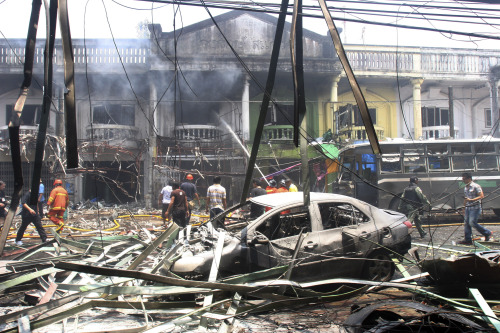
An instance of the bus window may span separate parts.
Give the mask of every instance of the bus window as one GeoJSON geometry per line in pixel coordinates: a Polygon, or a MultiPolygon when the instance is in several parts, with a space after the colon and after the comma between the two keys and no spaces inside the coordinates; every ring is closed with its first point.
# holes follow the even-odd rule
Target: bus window
{"type": "Polygon", "coordinates": [[[401,163],[399,154],[385,154],[387,155],[382,155],[381,162],[381,173],[401,173],[401,163]]]}
{"type": "Polygon", "coordinates": [[[344,160],[343,158],[341,172],[339,179],[341,181],[351,181],[352,179],[352,175],[350,174],[356,170],[353,170],[354,164],[354,158],[350,159],[345,158],[344,160]]]}
{"type": "Polygon", "coordinates": [[[449,171],[450,168],[448,156],[433,155],[429,155],[428,157],[429,171],[436,171],[434,172],[443,171],[449,171]]]}
{"type": "Polygon", "coordinates": [[[466,156],[453,156],[452,159],[453,170],[455,171],[458,170],[462,171],[463,170],[474,170],[474,161],[473,156],[469,156],[465,155],[466,156]]]}
{"type": "Polygon", "coordinates": [[[497,170],[498,168],[497,160],[497,156],[493,155],[486,155],[478,154],[477,156],[476,154],[476,159],[477,169],[480,170],[497,170]]]}
{"type": "Polygon", "coordinates": [[[451,152],[453,155],[468,154],[472,154],[472,147],[473,145],[469,143],[462,143],[458,144],[452,144],[451,147],[451,152]]]}
{"type": "Polygon", "coordinates": [[[358,174],[359,174],[366,180],[370,181],[375,180],[376,170],[376,159],[374,154],[362,154],[361,157],[361,167],[359,171],[358,169],[358,174]]]}
{"type": "Polygon", "coordinates": [[[476,154],[484,154],[486,153],[491,154],[495,154],[495,145],[493,144],[489,144],[489,142],[486,142],[482,143],[477,143],[474,145],[476,154]]]}
{"type": "Polygon", "coordinates": [[[409,156],[405,155],[403,160],[404,168],[404,172],[407,173],[411,173],[426,172],[425,164],[425,160],[424,156],[409,156]]]}

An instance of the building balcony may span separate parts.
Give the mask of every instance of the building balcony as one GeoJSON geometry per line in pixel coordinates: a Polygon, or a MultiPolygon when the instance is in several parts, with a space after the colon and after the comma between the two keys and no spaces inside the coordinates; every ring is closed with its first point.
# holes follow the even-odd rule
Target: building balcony
{"type": "MultiPolygon", "coordinates": [[[[26,139],[32,139],[36,140],[37,135],[38,131],[38,125],[22,125],[20,126],[19,135],[21,140],[26,139]]],[[[0,127],[0,140],[4,141],[9,139],[9,133],[8,126],[6,125],[0,127]]],[[[47,128],[47,133],[50,134],[54,134],[54,130],[51,126],[47,128]]]]}
{"type": "Polygon", "coordinates": [[[220,129],[216,126],[212,125],[192,125],[180,124],[175,127],[175,137],[177,141],[181,146],[189,148],[199,147],[204,148],[209,148],[221,143],[221,133],[220,129]]]}
{"type": "Polygon", "coordinates": [[[130,149],[139,148],[140,132],[138,128],[133,126],[110,124],[94,124],[91,126],[87,126],[86,131],[86,140],[92,140],[99,144],[100,143],[105,142],[110,145],[115,145],[130,149]]]}
{"type": "MultiPolygon", "coordinates": [[[[446,125],[442,126],[432,126],[422,127],[422,137],[425,139],[432,139],[449,138],[450,136],[450,127],[449,125],[446,125]]],[[[456,127],[454,128],[455,134],[455,138],[458,138],[459,130],[460,129],[456,127]]]]}
{"type": "MultiPolygon", "coordinates": [[[[355,141],[358,140],[367,140],[368,138],[367,134],[364,126],[349,126],[351,127],[344,128],[339,130],[339,136],[341,140],[355,141]]],[[[375,131],[377,136],[379,140],[381,140],[385,138],[384,133],[384,128],[379,126],[374,125],[375,131]]]]}
{"type": "Polygon", "coordinates": [[[263,134],[262,139],[264,141],[278,141],[285,142],[293,140],[293,125],[271,125],[269,126],[265,126],[263,130],[263,134]]]}

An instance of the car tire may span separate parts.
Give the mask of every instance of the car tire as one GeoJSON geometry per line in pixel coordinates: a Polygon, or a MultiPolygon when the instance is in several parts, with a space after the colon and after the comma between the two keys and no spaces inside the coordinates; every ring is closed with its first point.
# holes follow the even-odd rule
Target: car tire
{"type": "Polygon", "coordinates": [[[363,268],[363,273],[362,275],[364,279],[374,281],[381,281],[383,282],[390,281],[395,271],[395,265],[390,256],[386,252],[382,251],[375,251],[367,258],[371,260],[366,261],[363,268]]]}
{"type": "Polygon", "coordinates": [[[494,214],[498,217],[500,217],[500,209],[493,209],[494,214]]]}
{"type": "Polygon", "coordinates": [[[395,197],[391,200],[388,208],[389,210],[398,211],[398,208],[401,200],[400,198],[401,194],[395,197]]]}

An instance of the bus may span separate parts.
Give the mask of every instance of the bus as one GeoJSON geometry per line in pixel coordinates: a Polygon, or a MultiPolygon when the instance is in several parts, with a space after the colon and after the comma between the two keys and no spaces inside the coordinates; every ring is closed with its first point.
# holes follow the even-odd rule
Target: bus
{"type": "Polygon", "coordinates": [[[380,208],[397,210],[403,190],[409,183],[409,177],[416,176],[420,179],[418,184],[431,203],[433,211],[443,212],[455,211],[463,206],[464,195],[463,190],[462,173],[471,172],[474,181],[482,187],[485,197],[482,202],[483,208],[492,210],[496,215],[500,217],[500,174],[499,169],[500,147],[500,139],[488,138],[482,139],[459,140],[455,139],[427,140],[423,141],[395,140],[380,142],[381,155],[374,155],[368,142],[350,145],[340,150],[338,156],[339,170],[336,179],[332,184],[332,192],[351,196],[369,203],[380,208]]]}

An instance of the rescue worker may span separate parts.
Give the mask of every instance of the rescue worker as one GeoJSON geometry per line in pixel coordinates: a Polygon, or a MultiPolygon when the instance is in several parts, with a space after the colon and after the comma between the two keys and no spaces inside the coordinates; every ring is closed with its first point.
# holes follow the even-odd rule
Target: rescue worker
{"type": "Polygon", "coordinates": [[[59,233],[63,230],[64,224],[63,220],[64,218],[64,213],[68,205],[69,201],[69,197],[67,192],[62,185],[63,185],[62,180],[56,179],[53,184],[54,188],[51,192],[47,204],[49,209],[48,216],[52,222],[53,222],[57,225],[56,232],[59,233]]]}
{"type": "Polygon", "coordinates": [[[180,189],[184,191],[186,193],[188,204],[189,211],[189,215],[187,219],[189,222],[192,212],[193,207],[194,209],[194,201],[196,198],[199,207],[200,205],[200,201],[196,186],[193,182],[194,176],[193,178],[192,174],[187,174],[186,177],[186,181],[184,182],[180,185],[180,189]]]}
{"type": "Polygon", "coordinates": [[[410,222],[415,225],[419,233],[421,238],[425,237],[427,233],[423,229],[421,223],[420,217],[420,213],[425,203],[430,209],[430,203],[426,197],[422,192],[418,185],[418,177],[412,176],[410,179],[410,184],[405,188],[399,205],[398,210],[405,214],[408,218],[410,222]]]}
{"type": "Polygon", "coordinates": [[[268,194],[272,194],[277,192],[277,183],[274,179],[270,179],[268,183],[269,184],[266,188],[266,193],[268,194]]]}
{"type": "Polygon", "coordinates": [[[279,187],[276,191],[276,193],[280,193],[289,192],[289,191],[286,186],[286,183],[285,179],[283,179],[280,181],[280,185],[279,187]]]}

